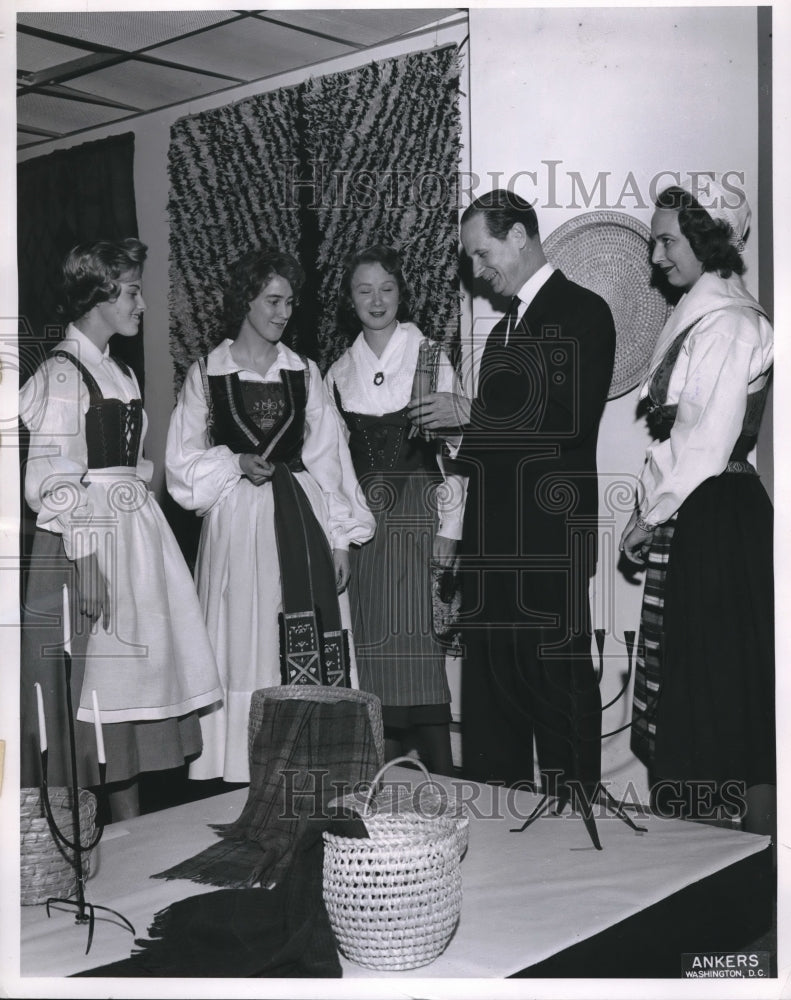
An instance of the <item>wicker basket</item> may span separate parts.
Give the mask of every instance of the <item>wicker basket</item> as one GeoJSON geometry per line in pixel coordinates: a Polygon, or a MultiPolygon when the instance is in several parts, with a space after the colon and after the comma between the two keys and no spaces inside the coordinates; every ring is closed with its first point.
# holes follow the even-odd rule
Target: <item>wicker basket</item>
{"type": "Polygon", "coordinates": [[[643,223],[624,213],[607,211],[594,211],[577,216],[563,224],[543,240],[543,248],[548,260],[563,271],[570,279],[599,294],[610,305],[616,330],[615,362],[608,397],[612,400],[635,388],[646,374],[658,336],[671,311],[671,307],[659,289],[653,285],[650,255],[651,232],[643,223]]]}
{"type": "MultiPolygon", "coordinates": [[[[400,971],[427,965],[444,951],[458,922],[462,896],[460,862],[466,842],[466,825],[456,817],[443,814],[434,816],[400,807],[390,808],[402,801],[395,795],[384,809],[371,809],[371,798],[358,809],[369,833],[368,839],[343,837],[324,832],[324,900],[331,925],[342,954],[362,967],[385,971],[400,971]]],[[[385,765],[375,777],[370,794],[388,767],[411,758],[398,758],[385,765]]]]}
{"type": "Polygon", "coordinates": [[[407,833],[414,830],[421,822],[429,824],[439,816],[454,821],[460,854],[464,854],[468,846],[469,832],[469,818],[463,802],[452,789],[448,789],[433,780],[427,769],[417,757],[405,756],[391,760],[373,781],[368,792],[358,791],[331,801],[329,805],[340,805],[353,810],[363,817],[368,829],[399,829],[407,833]],[[422,771],[424,779],[417,787],[406,787],[401,784],[383,786],[377,790],[377,782],[388,768],[400,763],[409,763],[422,771]]]}
{"type": "MultiPolygon", "coordinates": [[[[72,859],[72,852],[54,839],[49,828],[39,788],[21,788],[20,793],[20,892],[22,905],[34,905],[45,902],[50,897],[66,898],[76,892],[77,881],[72,859]]],[[[72,790],[66,787],[49,787],[48,792],[53,817],[63,835],[69,839],[73,838],[73,825],[71,808],[72,790]]],[[[82,789],[79,794],[81,841],[88,844],[93,838],[95,828],[96,800],[92,792],[82,789]]],[[[84,852],[82,861],[84,877],[90,875],[90,852],[84,852]]]]}

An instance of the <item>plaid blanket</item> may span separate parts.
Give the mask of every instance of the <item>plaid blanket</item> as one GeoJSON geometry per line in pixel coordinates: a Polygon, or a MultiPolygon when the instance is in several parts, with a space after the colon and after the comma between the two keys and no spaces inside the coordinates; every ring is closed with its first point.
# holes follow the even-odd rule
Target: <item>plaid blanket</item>
{"type": "Polygon", "coordinates": [[[224,886],[248,886],[277,884],[287,870],[297,844],[309,825],[327,817],[326,804],[330,798],[350,792],[357,783],[373,779],[379,762],[367,705],[354,701],[325,702],[300,699],[272,700],[267,705],[251,746],[251,781],[247,801],[239,818],[232,824],[214,827],[222,839],[204,851],[153,877],[189,879],[200,883],[224,886]]]}

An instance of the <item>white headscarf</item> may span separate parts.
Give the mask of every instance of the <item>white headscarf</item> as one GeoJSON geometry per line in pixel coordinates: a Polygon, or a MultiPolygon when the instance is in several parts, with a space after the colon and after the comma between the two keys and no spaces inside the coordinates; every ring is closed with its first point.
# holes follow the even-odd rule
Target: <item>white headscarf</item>
{"type": "Polygon", "coordinates": [[[741,255],[745,248],[744,238],[750,225],[751,211],[744,192],[730,187],[726,189],[723,185],[708,175],[694,174],[688,179],[672,186],[679,187],[693,197],[712,219],[725,221],[732,230],[730,241],[741,255]]]}

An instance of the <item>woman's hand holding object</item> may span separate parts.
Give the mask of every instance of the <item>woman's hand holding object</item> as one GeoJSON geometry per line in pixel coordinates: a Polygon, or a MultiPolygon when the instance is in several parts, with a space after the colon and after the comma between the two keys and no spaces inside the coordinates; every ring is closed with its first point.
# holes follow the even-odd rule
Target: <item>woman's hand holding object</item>
{"type": "Polygon", "coordinates": [[[274,465],[266,460],[255,454],[240,454],[239,462],[243,473],[254,485],[259,486],[269,481],[274,471],[274,465]]]}

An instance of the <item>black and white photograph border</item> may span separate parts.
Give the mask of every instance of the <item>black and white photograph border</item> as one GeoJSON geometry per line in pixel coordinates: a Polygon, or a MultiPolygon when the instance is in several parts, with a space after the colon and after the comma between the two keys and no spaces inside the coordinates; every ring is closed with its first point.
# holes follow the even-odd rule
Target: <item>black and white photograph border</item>
{"type": "MultiPolygon", "coordinates": [[[[429,21],[416,14],[409,28],[376,33],[377,42],[342,46],[336,38],[323,56],[252,74],[174,99],[118,115],[119,92],[93,95],[115,109],[98,124],[13,138],[19,121],[13,93],[24,95],[27,67],[17,64],[17,15],[74,12],[120,18],[126,12],[259,10],[232,3],[17,1],[0,9],[0,119],[4,200],[0,302],[0,616],[3,674],[0,701],[0,995],[15,997],[75,996],[276,997],[610,998],[697,996],[775,998],[791,995],[791,810],[787,807],[791,750],[784,736],[791,727],[791,634],[784,609],[791,606],[791,583],[785,570],[791,539],[791,469],[780,458],[788,421],[791,375],[786,331],[791,325],[791,296],[777,276],[791,273],[791,253],[782,235],[791,224],[791,199],[783,171],[791,149],[791,80],[781,53],[791,47],[791,4],[651,3],[472,4],[463,8],[434,4],[401,4],[396,12],[431,10],[429,21]],[[566,978],[544,962],[546,978],[494,978],[484,970],[460,978],[439,978],[430,965],[409,973],[320,980],[96,980],[38,973],[24,964],[19,905],[19,550],[20,514],[18,389],[21,360],[17,259],[17,166],[41,155],[132,131],[135,135],[134,185],[140,238],[150,245],[145,278],[147,455],[154,463],[153,491],[164,498],[165,435],[182,370],[173,355],[168,247],[168,146],[171,126],[178,120],[318,77],[448,45],[459,46],[460,98],[458,217],[475,196],[505,186],[534,204],[543,240],[574,267],[566,236],[588,213],[599,213],[613,229],[627,215],[633,240],[650,233],[653,200],[670,177],[714,173],[749,201],[754,215],[745,253],[747,287],[769,312],[777,336],[772,393],[763,422],[770,428],[759,441],[759,471],[775,507],[776,706],[778,783],[777,898],[773,927],[755,946],[762,953],[776,937],[776,978],[683,979],[681,954],[677,978],[566,978]]],[[[630,511],[621,496],[633,486],[648,441],[643,420],[636,416],[638,379],[619,386],[606,403],[599,431],[598,468],[600,484],[599,567],[591,586],[592,625],[605,637],[599,660],[603,704],[602,774],[616,801],[645,802],[649,796],[646,769],[630,752],[631,656],[625,636],[639,629],[642,588],[616,571],[617,545],[630,511]]],[[[489,301],[461,287],[458,316],[460,371],[468,389],[493,318],[489,301]]],[[[531,893],[529,869],[513,877],[525,886],[524,907],[538,926],[551,903],[550,878],[528,848],[540,888],[531,893]]],[[[313,177],[316,198],[358,200],[370,195],[372,178],[335,180],[313,177]]],[[[262,14],[317,10],[329,20],[357,11],[384,13],[390,5],[284,3],[262,14]]],[[[484,804],[469,803],[473,815],[504,809],[515,827],[523,821],[525,800],[503,789],[484,804]]],[[[457,659],[448,656],[454,764],[460,761],[460,671],[457,659]]],[[[241,791],[234,817],[213,814],[211,802],[190,804],[188,845],[196,827],[235,817],[245,800],[241,791]]],[[[690,905],[708,910],[701,878],[721,868],[705,864],[684,880],[690,905]]],[[[624,967],[635,969],[634,939],[625,936],[604,946],[625,949],[624,967]]],[[[583,858],[593,849],[583,826],[579,839],[563,846],[583,858]]],[[[124,863],[110,825],[103,845],[124,863]]],[[[469,855],[460,868],[471,861],[480,886],[487,865],[469,855]]],[[[437,188],[421,179],[413,190],[430,200],[437,188]]],[[[728,888],[719,886],[716,906],[728,906],[728,888]]],[[[117,958],[127,958],[134,940],[129,933],[117,958]]],[[[608,831],[613,817],[602,810],[599,828],[608,831]]],[[[513,895],[502,904],[517,911],[513,895]]],[[[104,933],[97,919],[94,941],[104,933]]]]}

